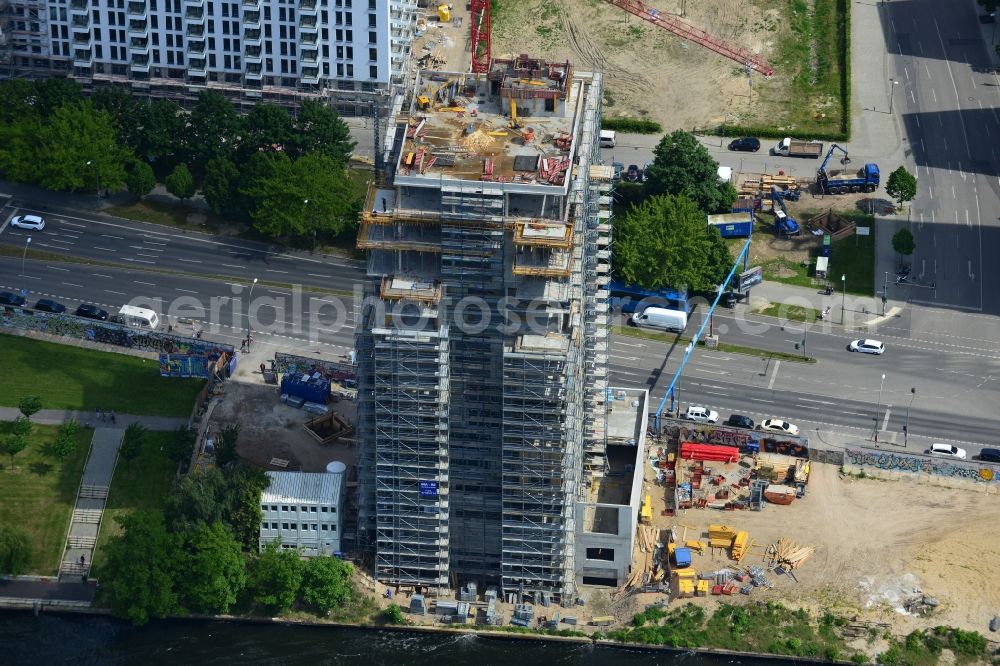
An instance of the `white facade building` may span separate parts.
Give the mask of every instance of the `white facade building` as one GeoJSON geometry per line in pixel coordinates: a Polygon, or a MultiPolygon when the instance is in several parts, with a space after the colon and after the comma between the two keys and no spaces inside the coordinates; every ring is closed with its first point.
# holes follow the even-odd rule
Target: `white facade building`
{"type": "Polygon", "coordinates": [[[261,505],[263,516],[260,532],[260,548],[276,540],[284,549],[300,549],[304,556],[329,556],[340,553],[344,518],[343,514],[345,481],[344,474],[346,468],[343,463],[335,462],[329,464],[327,473],[277,472],[266,472],[272,483],[262,494],[261,505]]]}
{"type": "Polygon", "coordinates": [[[8,0],[6,57],[15,73],[64,73],[87,83],[128,82],[135,91],[164,95],[189,95],[205,87],[216,88],[250,101],[299,94],[350,98],[387,90],[390,84],[403,82],[416,18],[416,0],[8,0]]]}

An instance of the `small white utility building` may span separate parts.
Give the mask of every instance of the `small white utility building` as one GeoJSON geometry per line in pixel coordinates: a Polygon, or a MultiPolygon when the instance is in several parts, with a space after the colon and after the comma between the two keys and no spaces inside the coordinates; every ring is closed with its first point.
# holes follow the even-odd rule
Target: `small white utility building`
{"type": "Polygon", "coordinates": [[[260,532],[260,548],[276,540],[282,549],[300,549],[304,556],[336,555],[341,552],[346,464],[335,461],[328,464],[326,473],[280,472],[269,471],[270,485],[262,494],[261,505],[263,516],[260,532]]]}

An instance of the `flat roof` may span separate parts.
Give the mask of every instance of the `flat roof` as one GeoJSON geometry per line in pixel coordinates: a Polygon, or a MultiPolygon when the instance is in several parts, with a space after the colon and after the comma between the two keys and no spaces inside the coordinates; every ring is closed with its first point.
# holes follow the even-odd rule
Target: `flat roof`
{"type": "Polygon", "coordinates": [[[315,473],[276,471],[265,472],[270,480],[270,486],[262,492],[262,503],[290,503],[312,502],[320,504],[333,505],[339,504],[344,475],[340,473],[315,473]]]}
{"type": "Polygon", "coordinates": [[[636,446],[642,441],[645,431],[647,419],[646,408],[646,390],[640,389],[610,388],[608,392],[607,409],[607,436],[609,444],[622,444],[636,446]]]}

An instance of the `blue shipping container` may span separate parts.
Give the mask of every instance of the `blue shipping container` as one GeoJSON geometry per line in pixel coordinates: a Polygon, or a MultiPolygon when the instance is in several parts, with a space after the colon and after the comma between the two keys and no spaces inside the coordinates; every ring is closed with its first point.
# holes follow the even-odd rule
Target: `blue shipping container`
{"type": "Polygon", "coordinates": [[[331,391],[331,385],[329,381],[321,376],[316,378],[311,376],[297,373],[283,375],[281,382],[281,392],[293,396],[301,397],[305,400],[323,405],[327,404],[331,391]]]}
{"type": "Polygon", "coordinates": [[[739,237],[749,237],[753,229],[753,216],[752,212],[740,212],[727,214],[711,215],[707,216],[708,224],[717,228],[720,234],[724,238],[739,237]]]}

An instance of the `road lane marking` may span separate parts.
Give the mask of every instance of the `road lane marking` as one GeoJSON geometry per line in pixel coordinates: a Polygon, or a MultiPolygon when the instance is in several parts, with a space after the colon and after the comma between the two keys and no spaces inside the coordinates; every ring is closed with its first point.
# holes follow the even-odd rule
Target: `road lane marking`
{"type": "MultiPolygon", "coordinates": [[[[646,345],[641,344],[637,344],[622,342],[615,340],[615,344],[618,345],[624,346],[641,348],[645,346],[646,345]]],[[[327,300],[325,299],[319,299],[322,300],[327,300]]]]}
{"type": "MultiPolygon", "coordinates": [[[[965,142],[966,154],[971,158],[972,155],[968,139],[967,130],[963,114],[958,114],[963,133],[963,137],[965,142]]],[[[959,95],[956,82],[950,65],[946,58],[945,63],[950,78],[953,85],[953,90],[957,102],[961,99],[959,95]]],[[[948,55],[943,40],[936,17],[934,23],[936,31],[943,54],[948,55]]]]}
{"type": "Polygon", "coordinates": [[[948,145],[947,138],[944,136],[942,136],[942,138],[946,152],[948,149],[948,145]]]}
{"type": "Polygon", "coordinates": [[[885,431],[889,420],[892,406],[887,404],[884,417],[881,428],[881,431],[885,431]]]}
{"type": "Polygon", "coordinates": [[[55,220],[61,224],[59,225],[74,226],[72,227],[86,228],[86,225],[79,224],[68,222],[64,220],[58,219],[55,220]]]}
{"type": "MultiPolygon", "coordinates": [[[[154,258],[159,258],[159,255],[152,255],[140,253],[137,253],[137,256],[147,257],[154,258]]],[[[145,262],[148,263],[155,263],[153,262],[145,262]]]]}
{"type": "Polygon", "coordinates": [[[67,272],[71,271],[69,270],[71,269],[58,267],[47,265],[46,268],[57,271],[67,272]]]}
{"type": "Polygon", "coordinates": [[[920,143],[921,141],[921,151],[926,154],[926,150],[924,142],[924,140],[921,136],[920,143]]]}
{"type": "Polygon", "coordinates": [[[178,291],[186,293],[197,294],[201,292],[196,291],[179,288],[175,288],[176,291],[178,291]]]}
{"type": "Polygon", "coordinates": [[[141,284],[147,286],[155,287],[156,285],[153,283],[144,282],[135,280],[137,281],[133,281],[137,284],[141,284]]]}
{"type": "Polygon", "coordinates": [[[933,98],[935,103],[937,103],[936,93],[934,88],[932,86],[931,90],[933,98]]]}
{"type": "Polygon", "coordinates": [[[242,269],[247,268],[244,266],[233,265],[227,264],[220,264],[221,266],[231,268],[242,269]]]}
{"type": "Polygon", "coordinates": [[[971,229],[972,225],[970,218],[968,209],[966,209],[965,212],[966,221],[966,225],[971,229]]]}
{"type": "Polygon", "coordinates": [[[908,68],[906,67],[904,67],[904,73],[907,80],[908,82],[910,78],[908,68]]]}
{"type": "Polygon", "coordinates": [[[975,275],[972,270],[971,261],[972,260],[968,260],[968,275],[971,280],[975,280],[975,275]]]}
{"type": "Polygon", "coordinates": [[[915,120],[918,127],[919,128],[921,127],[919,117],[920,116],[915,114],[913,117],[915,120]]]}
{"type": "Polygon", "coordinates": [[[180,258],[176,260],[178,261],[188,263],[197,263],[199,264],[203,262],[200,260],[196,260],[180,258]]]}
{"type": "Polygon", "coordinates": [[[953,198],[957,199],[957,197],[956,190],[954,185],[952,185],[952,188],[953,198]]]}
{"type": "Polygon", "coordinates": [[[931,74],[928,67],[927,63],[923,63],[925,64],[925,68],[926,74],[929,80],[931,78],[931,74]]]}
{"type": "Polygon", "coordinates": [[[912,89],[908,92],[910,92],[911,102],[915,104],[915,99],[914,94],[912,89]]]}
{"type": "Polygon", "coordinates": [[[124,296],[125,295],[127,295],[123,292],[121,292],[109,290],[105,290],[106,294],[107,293],[124,296]]]}
{"type": "Polygon", "coordinates": [[[101,234],[101,237],[110,238],[121,240],[125,240],[125,238],[123,237],[112,235],[105,234],[101,234]]]}
{"type": "Polygon", "coordinates": [[[102,251],[113,252],[114,250],[100,246],[94,246],[94,249],[97,249],[102,251]]]}
{"type": "Polygon", "coordinates": [[[99,277],[111,279],[113,277],[112,276],[101,274],[92,273],[91,275],[97,277],[99,277]]]}
{"type": "Polygon", "coordinates": [[[771,378],[770,378],[768,386],[768,390],[772,390],[778,373],[781,361],[775,361],[775,363],[771,378]]]}
{"type": "Polygon", "coordinates": [[[320,274],[307,274],[308,276],[321,278],[328,279],[333,279],[332,276],[328,275],[320,274]]]}
{"type": "Polygon", "coordinates": [[[833,405],[837,403],[833,402],[834,401],[817,400],[805,398],[799,398],[799,401],[804,402],[808,402],[821,404],[828,405],[833,405]]]}
{"type": "Polygon", "coordinates": [[[73,283],[68,283],[64,282],[62,284],[67,286],[78,287],[76,288],[81,288],[84,286],[82,285],[81,285],[73,283]]]}
{"type": "Polygon", "coordinates": [[[266,269],[266,272],[272,273],[287,274],[288,274],[288,271],[285,271],[273,269],[266,269]]]}

